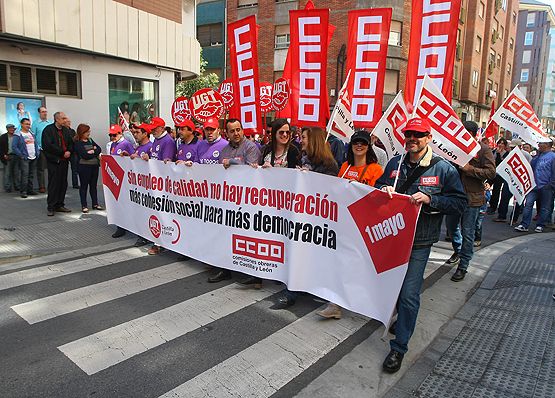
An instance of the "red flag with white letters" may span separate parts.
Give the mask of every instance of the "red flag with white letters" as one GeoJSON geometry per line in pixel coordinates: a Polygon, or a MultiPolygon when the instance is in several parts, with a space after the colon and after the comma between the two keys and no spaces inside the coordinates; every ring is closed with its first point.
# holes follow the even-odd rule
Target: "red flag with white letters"
{"type": "Polygon", "coordinates": [[[231,74],[231,79],[236,99],[235,103],[230,112],[230,117],[234,117],[240,119],[243,125],[244,132],[248,135],[258,133],[262,133],[264,131],[261,120],[259,75],[258,64],[257,37],[257,28],[255,16],[250,16],[228,25],[228,34],[230,50],[231,74]]]}
{"type": "Polygon", "coordinates": [[[349,24],[348,31],[347,70],[351,75],[348,90],[351,106],[352,119],[355,127],[371,128],[375,126],[382,114],[383,97],[389,36],[392,12],[392,8],[375,8],[349,11],[348,16],[349,24]]]}
{"type": "Polygon", "coordinates": [[[306,125],[319,126],[325,128],[329,113],[326,82],[327,72],[327,56],[329,40],[328,29],[321,29],[329,26],[329,9],[318,9],[308,10],[290,10],[290,42],[289,53],[291,78],[290,82],[291,94],[290,102],[291,106],[291,120],[293,125],[306,125]]]}
{"type": "Polygon", "coordinates": [[[418,103],[415,109],[417,116],[428,120],[432,128],[432,140],[430,145],[435,152],[447,160],[456,164],[462,167],[468,163],[480,150],[480,145],[465,128],[458,116],[439,89],[427,75],[423,82],[418,103]]]}
{"type": "Polygon", "coordinates": [[[483,134],[483,137],[490,138],[488,137],[493,137],[498,133],[499,127],[497,123],[492,120],[493,116],[495,113],[495,102],[496,101],[492,100],[490,115],[490,119],[486,128],[483,134]]]}
{"type": "Polygon", "coordinates": [[[416,101],[425,75],[429,76],[441,91],[450,104],[452,97],[453,74],[461,0],[413,0],[412,5],[412,14],[410,34],[410,42],[405,91],[405,101],[412,104],[416,101]]]}

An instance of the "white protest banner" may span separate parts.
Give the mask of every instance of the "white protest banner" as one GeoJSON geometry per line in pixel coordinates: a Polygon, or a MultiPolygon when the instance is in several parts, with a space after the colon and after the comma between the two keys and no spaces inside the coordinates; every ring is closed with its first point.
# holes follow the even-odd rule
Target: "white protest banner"
{"type": "Polygon", "coordinates": [[[524,96],[516,86],[492,117],[491,121],[495,122],[500,126],[510,131],[519,135],[522,140],[537,147],[539,142],[549,142],[550,138],[544,133],[541,123],[533,109],[524,96]]]}
{"type": "Polygon", "coordinates": [[[349,143],[351,137],[354,133],[354,129],[353,118],[351,112],[351,102],[349,95],[348,87],[350,78],[350,70],[340,91],[327,127],[328,133],[336,136],[345,142],[349,143]]]}
{"type": "Polygon", "coordinates": [[[434,83],[431,78],[425,76],[422,86],[420,97],[415,111],[417,116],[423,118],[427,118],[432,128],[432,139],[431,146],[434,151],[445,159],[462,167],[468,163],[480,150],[480,145],[465,128],[458,116],[441,92],[434,83]]]}
{"type": "Polygon", "coordinates": [[[497,166],[496,171],[507,183],[508,188],[515,198],[518,203],[522,204],[526,196],[536,185],[532,169],[530,163],[527,161],[522,152],[518,147],[515,147],[503,161],[497,166]]]}
{"type": "Polygon", "coordinates": [[[392,316],[410,256],[419,207],[412,204],[407,196],[396,194],[391,200],[386,193],[368,186],[321,174],[281,168],[255,169],[248,166],[234,166],[226,170],[220,165],[194,165],[190,167],[157,161],[103,156],[101,168],[109,223],[116,224],[171,250],[213,265],[267,279],[282,281],[292,290],[309,292],[351,310],[387,323],[392,316]]]}
{"type": "Polygon", "coordinates": [[[402,130],[406,124],[409,116],[403,97],[402,92],[399,92],[387,109],[371,133],[379,138],[382,143],[383,144],[387,154],[388,160],[405,152],[404,145],[405,140],[402,131],[402,130]]]}

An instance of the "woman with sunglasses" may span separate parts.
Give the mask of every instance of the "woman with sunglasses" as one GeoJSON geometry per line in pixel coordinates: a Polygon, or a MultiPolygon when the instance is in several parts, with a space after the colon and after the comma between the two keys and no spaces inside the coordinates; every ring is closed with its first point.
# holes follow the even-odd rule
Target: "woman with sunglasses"
{"type": "MultiPolygon", "coordinates": [[[[348,146],[347,153],[347,161],[343,163],[338,176],[352,181],[356,181],[367,185],[374,186],[377,180],[383,173],[383,169],[377,162],[377,157],[371,145],[371,138],[368,132],[362,130],[354,133],[348,146]]],[[[325,318],[331,318],[340,319],[342,315],[341,307],[334,303],[330,302],[324,310],[317,312],[317,314],[325,318]]]]}

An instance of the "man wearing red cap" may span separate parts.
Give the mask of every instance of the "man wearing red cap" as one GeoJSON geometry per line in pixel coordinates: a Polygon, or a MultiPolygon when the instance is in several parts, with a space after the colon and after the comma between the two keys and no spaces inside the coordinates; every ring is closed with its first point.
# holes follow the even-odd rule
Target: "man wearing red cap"
{"type": "Polygon", "coordinates": [[[377,181],[375,186],[387,192],[391,198],[394,192],[410,195],[412,203],[421,207],[406,275],[400,292],[397,304],[398,319],[390,329],[396,336],[390,343],[391,349],[383,364],[383,370],[389,373],[395,373],[400,369],[404,355],[408,349],[408,343],[414,330],[419,309],[421,288],[425,269],[430,253],[432,244],[438,241],[444,214],[461,214],[466,206],[467,200],[458,172],[449,162],[434,154],[429,144],[432,140],[431,127],[426,119],[415,118],[408,121],[404,130],[406,154],[390,159],[382,176],[377,181]]]}
{"type": "Polygon", "coordinates": [[[204,164],[219,164],[220,154],[223,148],[228,145],[228,141],[220,137],[220,131],[218,119],[210,118],[204,123],[203,127],[205,135],[205,139],[198,144],[198,155],[199,163],[204,164]]]}
{"type": "Polygon", "coordinates": [[[135,150],[132,144],[124,138],[122,130],[120,126],[116,124],[110,125],[109,134],[110,138],[115,138],[115,141],[112,142],[110,149],[110,155],[115,156],[128,156],[136,151],[135,150]]]}
{"type": "Polygon", "coordinates": [[[190,120],[184,120],[184,121],[176,125],[176,133],[182,141],[177,150],[177,159],[176,163],[179,164],[189,162],[186,164],[198,163],[198,150],[199,142],[194,133],[195,127],[194,123],[190,120]]]}
{"type": "Polygon", "coordinates": [[[136,148],[134,153],[130,155],[131,159],[139,157],[145,160],[149,160],[152,146],[152,143],[149,138],[150,130],[150,125],[144,124],[137,125],[131,124],[130,126],[133,136],[138,144],[137,148],[136,148]]]}
{"type": "Polygon", "coordinates": [[[151,151],[151,158],[162,161],[174,161],[176,153],[176,146],[175,142],[169,133],[165,129],[165,121],[161,118],[157,117],[153,117],[151,121],[152,133],[155,139],[154,140],[151,151]]]}

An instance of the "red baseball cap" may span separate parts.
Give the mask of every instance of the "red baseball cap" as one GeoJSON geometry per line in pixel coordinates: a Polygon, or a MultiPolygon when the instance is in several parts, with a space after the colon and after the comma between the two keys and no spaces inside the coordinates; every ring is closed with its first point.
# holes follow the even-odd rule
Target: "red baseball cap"
{"type": "Polygon", "coordinates": [[[407,131],[426,132],[432,133],[431,132],[431,127],[427,119],[424,119],[416,117],[409,120],[405,126],[402,130],[403,133],[407,131]]]}
{"type": "Polygon", "coordinates": [[[177,127],[190,127],[188,128],[192,131],[195,131],[196,128],[194,124],[191,120],[187,119],[184,120],[184,121],[175,125],[177,127]]]}
{"type": "Polygon", "coordinates": [[[142,123],[138,125],[135,126],[140,129],[144,129],[147,133],[150,133],[152,129],[152,126],[150,124],[142,123]]]}
{"type": "Polygon", "coordinates": [[[215,129],[219,128],[219,120],[215,118],[210,118],[204,123],[203,128],[211,128],[215,129]]]}
{"type": "Polygon", "coordinates": [[[118,124],[114,124],[110,126],[109,130],[109,134],[122,134],[122,131],[121,126],[117,125],[118,124]]]}
{"type": "Polygon", "coordinates": [[[152,129],[159,127],[165,127],[166,125],[165,121],[162,118],[158,117],[153,117],[150,124],[152,129]]]}

